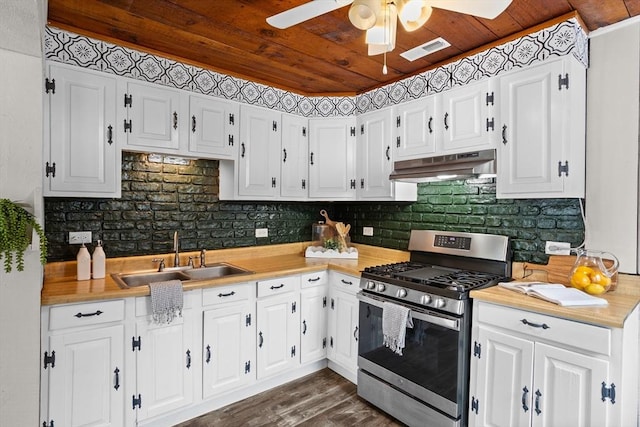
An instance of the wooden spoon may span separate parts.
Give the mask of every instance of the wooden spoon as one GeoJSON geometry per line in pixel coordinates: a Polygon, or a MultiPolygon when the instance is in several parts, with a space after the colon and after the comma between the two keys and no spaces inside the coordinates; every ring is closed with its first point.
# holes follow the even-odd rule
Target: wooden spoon
{"type": "Polygon", "coordinates": [[[324,217],[325,219],[326,224],[327,224],[334,227],[336,223],[330,219],[326,211],[324,209],[320,211],[320,215],[324,217]]]}

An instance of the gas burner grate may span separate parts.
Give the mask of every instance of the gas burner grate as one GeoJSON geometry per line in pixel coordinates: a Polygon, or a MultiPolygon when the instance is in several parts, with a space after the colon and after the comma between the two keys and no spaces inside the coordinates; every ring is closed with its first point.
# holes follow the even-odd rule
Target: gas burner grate
{"type": "Polygon", "coordinates": [[[424,280],[422,283],[431,285],[435,285],[448,288],[452,290],[464,291],[473,289],[495,283],[503,278],[498,275],[480,272],[468,271],[458,271],[453,273],[424,280]]]}
{"type": "Polygon", "coordinates": [[[365,267],[364,272],[377,275],[383,277],[395,277],[399,273],[405,272],[422,268],[424,268],[424,264],[408,261],[406,262],[402,262],[371,267],[365,267]]]}

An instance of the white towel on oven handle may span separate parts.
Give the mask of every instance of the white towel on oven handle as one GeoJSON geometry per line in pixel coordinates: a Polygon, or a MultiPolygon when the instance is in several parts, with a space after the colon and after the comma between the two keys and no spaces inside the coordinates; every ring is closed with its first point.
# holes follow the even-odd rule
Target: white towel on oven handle
{"type": "Polygon", "coordinates": [[[382,311],[382,322],[383,344],[400,356],[405,346],[406,328],[413,328],[413,322],[410,309],[404,306],[384,301],[382,311]]]}

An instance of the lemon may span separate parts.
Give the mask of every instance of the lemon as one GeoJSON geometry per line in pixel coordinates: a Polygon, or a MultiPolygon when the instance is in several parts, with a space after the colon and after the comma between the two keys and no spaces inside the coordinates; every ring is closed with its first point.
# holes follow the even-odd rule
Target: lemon
{"type": "Polygon", "coordinates": [[[591,281],[588,275],[584,273],[575,272],[572,276],[570,281],[572,286],[578,289],[582,290],[587,286],[591,284],[591,281]]]}
{"type": "Polygon", "coordinates": [[[593,273],[594,273],[594,269],[590,267],[582,265],[583,266],[579,266],[575,269],[574,273],[585,274],[589,275],[593,273]]]}
{"type": "Polygon", "coordinates": [[[602,294],[606,291],[605,287],[601,285],[596,283],[592,283],[584,288],[584,291],[592,295],[598,295],[602,294]]]}

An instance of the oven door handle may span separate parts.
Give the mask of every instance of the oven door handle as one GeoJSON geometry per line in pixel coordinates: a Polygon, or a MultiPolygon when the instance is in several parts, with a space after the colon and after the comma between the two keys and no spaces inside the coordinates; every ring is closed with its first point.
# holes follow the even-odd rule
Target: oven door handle
{"type": "MultiPolygon", "coordinates": [[[[415,309],[411,309],[411,316],[416,319],[424,321],[456,331],[460,331],[460,324],[459,319],[453,319],[419,311],[415,309]]],[[[358,292],[357,297],[362,302],[373,305],[382,309],[384,302],[364,295],[362,292],[358,292]]]]}

